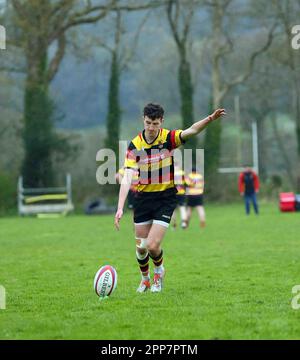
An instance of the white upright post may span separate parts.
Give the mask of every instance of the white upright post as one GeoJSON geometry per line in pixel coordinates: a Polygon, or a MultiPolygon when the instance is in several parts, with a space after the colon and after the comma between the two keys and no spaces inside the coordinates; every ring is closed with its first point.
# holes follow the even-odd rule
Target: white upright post
{"type": "Polygon", "coordinates": [[[21,176],[19,176],[18,183],[18,193],[17,191],[18,197],[18,211],[19,215],[22,215],[22,210],[21,212],[23,197],[23,177],[21,176]]]}
{"type": "MultiPolygon", "coordinates": [[[[236,119],[236,125],[238,129],[239,133],[241,131],[241,127],[240,110],[240,100],[239,95],[236,95],[234,98],[235,115],[236,119]]],[[[242,134],[238,134],[237,139],[237,158],[236,156],[237,165],[238,167],[242,165],[242,152],[241,148],[242,148],[241,144],[242,140],[242,134]]]]}
{"type": "Polygon", "coordinates": [[[68,204],[71,205],[72,203],[72,192],[71,179],[71,175],[68,173],[66,177],[67,195],[68,193],[68,204]]]}
{"type": "Polygon", "coordinates": [[[253,161],[253,167],[256,173],[258,174],[259,170],[259,166],[258,149],[258,143],[257,128],[257,124],[254,120],[254,122],[252,122],[252,143],[253,161]]]}

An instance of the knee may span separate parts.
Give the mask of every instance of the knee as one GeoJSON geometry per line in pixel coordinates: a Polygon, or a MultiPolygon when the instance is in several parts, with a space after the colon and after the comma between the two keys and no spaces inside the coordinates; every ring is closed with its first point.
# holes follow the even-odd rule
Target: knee
{"type": "Polygon", "coordinates": [[[146,249],[147,247],[147,238],[137,237],[136,238],[136,247],[139,249],[146,249]]]}
{"type": "Polygon", "coordinates": [[[155,241],[155,239],[151,239],[153,240],[148,241],[147,248],[150,253],[156,253],[159,247],[159,242],[155,241]]]}
{"type": "Polygon", "coordinates": [[[142,256],[142,257],[147,255],[148,251],[146,248],[140,248],[136,247],[136,251],[138,255],[142,256]]]}

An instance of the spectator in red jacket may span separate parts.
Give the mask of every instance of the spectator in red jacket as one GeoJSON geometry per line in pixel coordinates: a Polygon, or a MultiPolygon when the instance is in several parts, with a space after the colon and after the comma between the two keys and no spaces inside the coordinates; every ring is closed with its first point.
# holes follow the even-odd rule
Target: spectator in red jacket
{"type": "Polygon", "coordinates": [[[244,198],[246,213],[248,216],[250,213],[250,205],[252,201],[255,213],[257,214],[259,213],[258,208],[258,204],[256,194],[258,193],[259,189],[259,179],[257,175],[250,167],[246,167],[244,171],[240,173],[239,177],[239,181],[238,185],[241,196],[244,196],[244,198]]]}

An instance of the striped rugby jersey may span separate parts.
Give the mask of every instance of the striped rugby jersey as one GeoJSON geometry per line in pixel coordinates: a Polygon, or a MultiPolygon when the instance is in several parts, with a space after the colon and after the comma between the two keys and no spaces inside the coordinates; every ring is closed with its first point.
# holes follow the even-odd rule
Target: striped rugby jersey
{"type": "Polygon", "coordinates": [[[128,147],[125,159],[124,167],[136,170],[139,172],[139,182],[136,189],[140,192],[152,192],[163,191],[174,187],[174,174],[173,151],[175,149],[185,142],[181,138],[181,134],[182,130],[169,130],[161,128],[155,140],[150,144],[145,140],[144,131],[136,136],[130,143],[128,147]]]}
{"type": "Polygon", "coordinates": [[[189,195],[202,195],[204,191],[204,181],[203,176],[199,173],[195,172],[191,172],[185,179],[187,186],[186,194],[189,195]]]}
{"type": "Polygon", "coordinates": [[[185,184],[186,186],[185,179],[185,173],[183,170],[179,169],[177,170],[175,169],[174,175],[174,179],[175,185],[177,189],[177,195],[184,195],[186,190],[185,189],[185,184]]]}

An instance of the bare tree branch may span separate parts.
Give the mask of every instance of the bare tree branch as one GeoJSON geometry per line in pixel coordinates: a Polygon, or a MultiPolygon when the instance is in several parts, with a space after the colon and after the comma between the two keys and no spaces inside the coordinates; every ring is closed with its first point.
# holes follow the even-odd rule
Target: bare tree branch
{"type": "Polygon", "coordinates": [[[226,33],[224,33],[224,35],[226,39],[226,43],[225,45],[220,47],[218,53],[218,54],[220,57],[224,57],[225,55],[229,54],[233,51],[234,45],[232,40],[228,34],[226,33]]]}
{"type": "Polygon", "coordinates": [[[67,9],[71,8],[75,1],[76,0],[62,0],[54,6],[53,5],[53,10],[51,11],[50,16],[52,17],[56,15],[56,13],[61,12],[64,8],[67,9]]]}
{"type": "Polygon", "coordinates": [[[144,17],[139,25],[137,30],[134,36],[133,43],[133,45],[130,50],[124,57],[124,58],[121,62],[120,66],[120,70],[123,71],[124,69],[131,60],[135,54],[139,39],[140,36],[142,32],[142,30],[149,17],[149,15],[150,11],[148,11],[144,17]]]}
{"type": "Polygon", "coordinates": [[[3,65],[5,66],[0,66],[0,72],[8,72],[17,73],[21,73],[25,74],[26,73],[26,69],[24,67],[22,68],[23,67],[18,68],[18,67],[7,66],[3,65]]]}
{"type": "MultiPolygon", "coordinates": [[[[51,37],[50,43],[58,37],[69,29],[73,27],[79,26],[83,24],[90,24],[95,23],[100,20],[107,16],[109,12],[116,11],[132,11],[145,10],[151,8],[155,8],[159,7],[163,5],[163,0],[148,1],[148,3],[140,5],[118,5],[118,0],[109,0],[106,5],[91,6],[89,5],[82,10],[78,12],[69,15],[66,22],[65,22],[55,30],[51,37]]],[[[68,1],[74,1],[70,0],[68,1]]]]}
{"type": "Polygon", "coordinates": [[[187,39],[190,29],[192,22],[192,18],[194,13],[194,9],[193,6],[189,6],[187,16],[186,16],[184,25],[183,32],[182,42],[185,43],[187,39]]]}
{"type": "Polygon", "coordinates": [[[151,8],[155,8],[163,5],[163,2],[161,0],[149,1],[148,3],[141,5],[118,5],[118,0],[111,0],[105,5],[100,5],[92,7],[88,7],[81,11],[73,14],[69,22],[65,26],[66,30],[67,29],[73,26],[77,26],[78,24],[82,24],[83,19],[89,23],[97,21],[96,19],[103,17],[103,14],[107,14],[109,10],[110,11],[130,11],[145,10],[151,8]],[[101,12],[95,16],[87,17],[90,15],[96,12],[101,12]]]}
{"type": "Polygon", "coordinates": [[[66,38],[64,33],[58,40],[58,43],[56,53],[52,60],[50,62],[48,69],[47,78],[49,82],[53,80],[54,77],[58,70],[60,64],[63,58],[65,53],[66,43],[66,38]]]}
{"type": "Polygon", "coordinates": [[[108,45],[101,39],[97,39],[95,44],[97,45],[95,46],[99,46],[103,48],[108,51],[108,52],[112,54],[114,51],[114,49],[108,45]]]}
{"type": "Polygon", "coordinates": [[[276,29],[277,25],[277,23],[275,22],[268,33],[268,35],[266,43],[259,49],[252,53],[246,70],[244,73],[239,75],[229,83],[225,84],[225,85],[221,91],[220,95],[220,99],[223,99],[224,97],[229,91],[231,89],[235,86],[244,82],[249,78],[253,71],[254,64],[257,57],[268,49],[272,43],[275,29],[276,29]]]}
{"type": "Polygon", "coordinates": [[[167,14],[169,22],[174,39],[178,47],[181,48],[182,46],[182,41],[180,38],[178,31],[178,23],[179,9],[179,5],[177,1],[175,0],[168,0],[167,9],[167,14]],[[173,18],[172,16],[173,8],[175,5],[175,17],[173,18]]]}
{"type": "Polygon", "coordinates": [[[17,0],[11,0],[14,8],[17,13],[19,16],[20,17],[24,17],[22,16],[26,17],[28,15],[26,11],[24,6],[17,0]]]}

